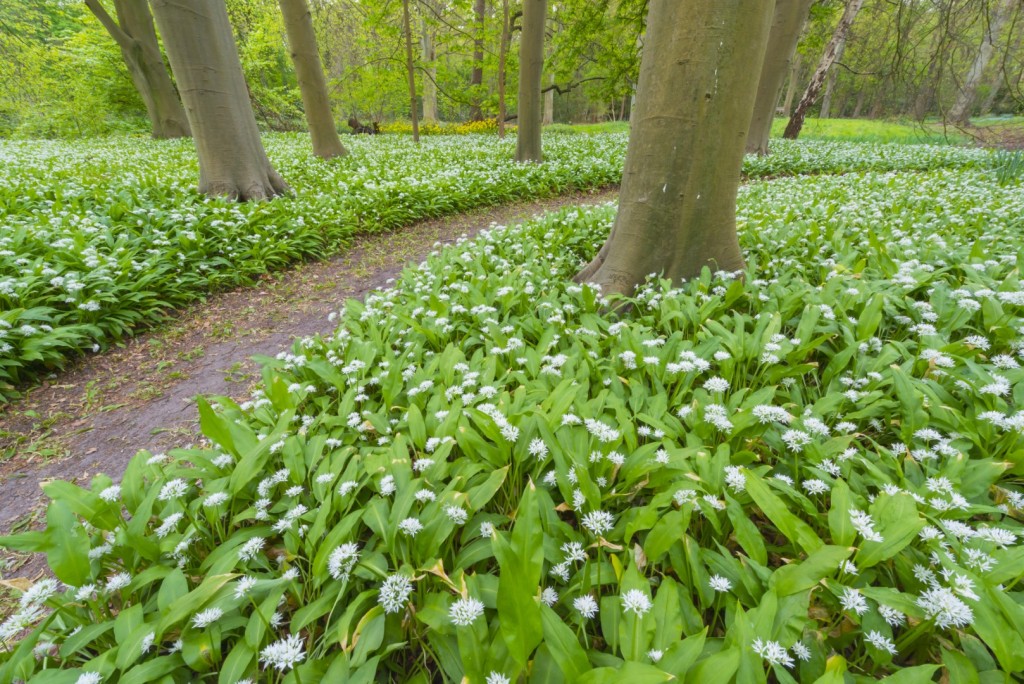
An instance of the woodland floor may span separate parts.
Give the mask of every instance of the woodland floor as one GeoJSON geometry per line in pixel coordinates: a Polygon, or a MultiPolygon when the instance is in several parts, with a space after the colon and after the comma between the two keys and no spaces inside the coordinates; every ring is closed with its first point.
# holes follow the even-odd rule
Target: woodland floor
{"type": "MultiPolygon", "coordinates": [[[[408,262],[419,262],[440,243],[451,243],[463,235],[471,236],[493,224],[510,224],[568,205],[598,204],[616,198],[618,189],[569,194],[543,200],[517,203],[419,223],[394,232],[361,236],[342,254],[321,262],[310,262],[267,276],[256,285],[210,296],[205,303],[191,307],[158,328],[126,341],[125,346],[86,358],[11,405],[0,407],[0,535],[41,526],[46,503],[39,485],[49,479],[66,479],[82,485],[101,472],[118,480],[130,458],[142,448],[156,453],[192,444],[198,437],[198,422],[194,399],[198,394],[247,398],[260,372],[253,355],[273,356],[291,348],[293,339],[333,330],[328,314],[339,309],[346,299],[362,297],[374,289],[386,287],[408,262]]],[[[45,572],[45,559],[1,552],[0,577],[34,577],[45,572]]]]}

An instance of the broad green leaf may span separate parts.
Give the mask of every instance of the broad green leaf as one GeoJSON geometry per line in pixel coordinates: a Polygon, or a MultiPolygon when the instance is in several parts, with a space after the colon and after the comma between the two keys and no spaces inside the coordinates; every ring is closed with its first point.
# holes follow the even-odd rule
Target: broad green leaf
{"type": "Polygon", "coordinates": [[[777,496],[770,489],[756,474],[747,470],[746,483],[746,489],[767,517],[771,520],[787,539],[801,547],[805,553],[812,553],[821,547],[823,543],[812,528],[788,510],[787,505],[777,496]]]}
{"type": "Polygon", "coordinates": [[[46,540],[46,552],[48,564],[58,579],[71,586],[80,586],[87,583],[91,575],[90,563],[88,555],[91,546],[88,535],[69,506],[61,500],[55,500],[48,505],[46,514],[47,528],[44,533],[46,540]]]}

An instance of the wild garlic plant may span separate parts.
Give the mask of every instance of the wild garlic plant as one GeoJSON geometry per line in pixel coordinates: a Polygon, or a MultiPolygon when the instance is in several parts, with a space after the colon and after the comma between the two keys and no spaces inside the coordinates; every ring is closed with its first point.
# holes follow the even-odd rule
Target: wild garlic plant
{"type": "Polygon", "coordinates": [[[651,279],[623,316],[593,288],[569,280],[607,235],[615,207],[562,211],[513,228],[498,228],[438,252],[387,289],[345,305],[332,336],[305,339],[265,365],[262,385],[247,402],[199,403],[206,447],[135,457],[119,485],[99,476],[87,490],[51,481],[47,530],[4,539],[6,546],[45,551],[60,583],[37,585],[23,596],[21,611],[4,623],[0,681],[100,676],[106,681],[467,681],[471,682],[776,681],[855,680],[932,681],[939,669],[985,681],[1024,671],[1022,589],[1024,291],[1017,271],[1024,193],[995,184],[984,171],[941,171],[785,179],[748,185],[739,196],[747,274],[710,274],[681,285],[651,279]]]}
{"type": "MultiPolygon", "coordinates": [[[[312,157],[304,134],[268,134],[266,148],[275,166],[288,180],[297,194],[265,203],[241,204],[203,197],[194,191],[197,169],[191,142],[117,138],[87,141],[0,141],[0,401],[16,394],[16,386],[34,381],[79,354],[95,352],[214,290],[236,286],[301,259],[320,258],[347,245],[354,234],[397,228],[419,220],[515,200],[618,183],[627,140],[624,134],[552,136],[545,141],[545,164],[528,166],[507,163],[515,143],[486,136],[436,136],[416,147],[405,137],[352,138],[350,156],[329,162],[312,157]]],[[[771,157],[748,157],[745,170],[750,177],[876,169],[901,170],[972,166],[987,163],[988,152],[954,147],[777,141],[771,157]]]]}

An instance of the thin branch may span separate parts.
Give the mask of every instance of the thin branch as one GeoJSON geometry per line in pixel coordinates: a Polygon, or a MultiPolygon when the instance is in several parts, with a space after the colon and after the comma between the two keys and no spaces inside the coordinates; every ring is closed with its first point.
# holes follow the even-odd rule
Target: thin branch
{"type": "Polygon", "coordinates": [[[123,49],[129,49],[131,45],[135,42],[133,38],[126,33],[109,14],[97,0],[84,0],[85,4],[101,23],[110,35],[118,44],[123,49]]]}

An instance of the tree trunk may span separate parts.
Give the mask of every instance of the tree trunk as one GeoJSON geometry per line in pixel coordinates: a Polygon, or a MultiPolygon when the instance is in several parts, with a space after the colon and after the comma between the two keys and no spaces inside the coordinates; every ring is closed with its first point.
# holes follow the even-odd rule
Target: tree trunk
{"type": "Polygon", "coordinates": [[[983,20],[987,23],[983,30],[983,39],[977,55],[964,81],[957,99],[949,113],[949,118],[953,123],[962,125],[968,123],[978,87],[981,81],[983,74],[995,51],[995,45],[1004,26],[1012,13],[1013,7],[1019,0],[1004,0],[990,18],[986,16],[983,20]]]}
{"type": "Polygon", "coordinates": [[[996,69],[990,82],[989,91],[981,108],[982,115],[990,114],[993,109],[1001,88],[1008,80],[1006,76],[1007,63],[1005,58],[1019,53],[1021,46],[1024,41],[1024,31],[1018,33],[1017,37],[1014,41],[1012,47],[1004,53],[1003,59],[998,69],[996,69]]]}
{"type": "Polygon", "coordinates": [[[325,159],[347,155],[347,151],[341,143],[332,115],[323,68],[319,55],[310,11],[305,0],[279,0],[288,40],[308,126],[314,155],[325,159]]]}
{"type": "Polygon", "coordinates": [[[795,56],[789,73],[787,90],[783,106],[783,116],[789,118],[792,108],[792,104],[797,88],[802,68],[803,55],[798,52],[795,56]]]}
{"type": "Polygon", "coordinates": [[[651,0],[636,103],[620,192],[619,209],[610,237],[592,262],[577,275],[575,280],[598,283],[605,294],[630,293],[652,272],[677,281],[698,276],[704,267],[732,272],[744,268],[735,228],[736,199],[747,131],[751,117],[772,15],[771,3],[750,3],[746,0],[651,0]]]}
{"type": "Polygon", "coordinates": [[[263,147],[252,109],[225,5],[223,0],[152,0],[152,7],[162,35],[172,69],[180,90],[198,154],[200,170],[198,190],[203,194],[227,196],[242,201],[267,198],[288,192],[288,186],[270,164],[263,147]]]}
{"type": "Polygon", "coordinates": [[[510,19],[509,0],[502,0],[502,29],[499,50],[499,59],[497,79],[498,97],[498,118],[497,125],[499,138],[504,139],[506,132],[506,120],[507,116],[506,99],[506,86],[507,82],[506,63],[510,40],[510,19]]]}
{"type": "Polygon", "coordinates": [[[776,0],[774,12],[763,64],[758,84],[752,120],[746,143],[746,151],[750,153],[767,154],[769,137],[781,86],[793,58],[803,25],[806,20],[812,0],[776,0]]]}
{"type": "Polygon", "coordinates": [[[889,91],[892,83],[892,78],[891,74],[887,74],[883,80],[881,85],[876,91],[870,108],[867,117],[870,119],[876,119],[880,117],[883,111],[885,102],[885,98],[889,91]]]}
{"type": "Polygon", "coordinates": [[[544,38],[547,0],[524,0],[522,11],[522,31],[520,36],[517,144],[516,159],[520,162],[542,162],[541,137],[542,101],[541,90],[541,81],[544,58],[544,38]]]}
{"type": "Polygon", "coordinates": [[[152,137],[158,139],[187,137],[192,134],[186,115],[162,58],[152,16],[146,0],[115,0],[116,22],[97,0],[85,0],[87,6],[117,43],[134,85],[145,105],[152,129],[152,137]]]}
{"type": "Polygon", "coordinates": [[[477,33],[474,39],[473,64],[470,81],[470,87],[473,92],[474,104],[471,105],[469,117],[471,121],[479,121],[483,119],[479,90],[482,86],[483,78],[484,40],[486,5],[486,0],[475,0],[474,7],[474,13],[477,33]]]}
{"type": "Polygon", "coordinates": [[[914,101],[912,115],[915,120],[922,121],[932,106],[941,74],[943,61],[943,44],[947,35],[946,25],[950,14],[952,3],[941,2],[939,6],[939,14],[937,18],[935,28],[931,31],[932,39],[929,53],[931,57],[925,77],[914,101]]]}
{"type": "Polygon", "coordinates": [[[783,137],[789,139],[796,139],[802,128],[809,109],[816,99],[830,69],[840,53],[851,25],[862,7],[864,0],[847,0],[847,4],[843,14],[825,50],[821,60],[811,79],[786,128],[783,137]]]}
{"type": "MultiPolygon", "coordinates": [[[[554,102],[555,90],[552,88],[544,92],[543,103],[542,126],[551,125],[554,121],[553,117],[554,113],[554,102]]],[[[553,71],[549,76],[549,86],[555,85],[556,81],[553,71]]]]}
{"type": "MultiPolygon", "coordinates": [[[[819,117],[823,119],[830,118],[832,101],[836,85],[838,75],[838,71],[834,68],[830,68],[826,78],[819,117]]],[[[844,36],[836,51],[835,62],[841,61],[845,48],[846,40],[844,36]]]]}
{"type": "MultiPolygon", "coordinates": [[[[423,81],[423,94],[422,98],[423,118],[424,123],[438,123],[438,105],[436,80],[437,76],[436,51],[433,31],[424,16],[421,22],[421,54],[425,70],[425,77],[423,81]]],[[[429,0],[420,0],[424,2],[429,2],[429,0]]]]}
{"type": "Polygon", "coordinates": [[[851,118],[855,119],[859,118],[866,100],[867,91],[863,88],[860,88],[857,96],[851,118]]]}
{"type": "Polygon", "coordinates": [[[406,65],[410,104],[413,141],[419,145],[418,106],[415,79],[415,67],[413,57],[411,27],[409,5],[409,0],[402,0],[403,10],[403,22],[406,56],[406,65]]]}

